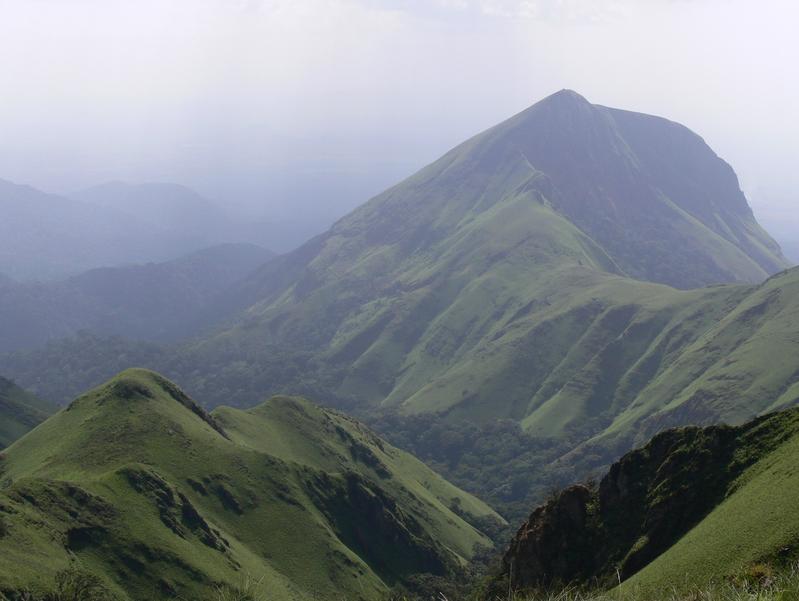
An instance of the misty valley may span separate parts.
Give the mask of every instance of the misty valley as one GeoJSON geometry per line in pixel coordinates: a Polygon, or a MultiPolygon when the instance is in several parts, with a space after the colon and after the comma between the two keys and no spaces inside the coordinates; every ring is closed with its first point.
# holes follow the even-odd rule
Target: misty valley
{"type": "MultiPolygon", "coordinates": [[[[550,94],[441,153],[407,140],[435,136],[427,116],[443,93],[427,79],[425,61],[411,58],[422,38],[438,61],[447,41],[462,49],[484,43],[491,24],[534,24],[547,45],[558,30],[598,55],[541,60],[554,72],[586,74],[614,53],[609,33],[646,15],[706,10],[704,2],[631,9],[631,3],[513,2],[366,6],[361,2],[242,3],[235,10],[212,1],[187,5],[126,7],[114,0],[112,8],[14,8],[26,45],[38,30],[63,33],[65,57],[105,40],[113,49],[98,62],[121,60],[120,39],[141,44],[130,51],[143,71],[105,70],[108,86],[94,96],[147,124],[117,150],[75,138],[71,161],[0,158],[0,252],[0,601],[799,601],[799,266],[799,220],[792,205],[768,205],[766,221],[748,191],[774,189],[740,175],[699,134],[677,121],[704,103],[699,88],[670,97],[675,114],[662,116],[599,104],[568,88],[550,94]],[[306,124],[291,135],[279,128],[279,98],[310,81],[322,87],[306,124]],[[335,116],[346,103],[369,130],[376,116],[396,115],[397,138],[344,137],[335,116]],[[303,34],[268,61],[245,50],[266,35],[266,17],[303,34]],[[229,105],[202,79],[168,79],[158,63],[179,60],[231,83],[229,105]],[[397,95],[398,106],[410,89],[427,106],[415,130],[371,94],[397,95]],[[258,171],[284,173],[267,187],[277,200],[247,208],[234,190],[255,190],[258,171]],[[108,10],[141,18],[86,38],[72,36],[67,14],[83,27],[105,24],[108,10]],[[145,138],[158,135],[160,110],[175,127],[164,134],[181,142],[154,153],[145,138]],[[274,97],[233,83],[261,81],[258,66],[270,65],[274,97]],[[188,94],[214,99],[213,118],[177,101],[188,94]],[[331,27],[343,59],[315,51],[331,27]],[[232,101],[246,91],[264,105],[256,111],[232,101]],[[142,172],[156,175],[123,182],[103,175],[142,172]],[[157,53],[165,40],[181,40],[173,57],[157,53]],[[206,193],[225,178],[240,180],[217,195],[206,193]],[[376,51],[386,38],[398,43],[389,58],[376,51]],[[258,157],[256,139],[271,139],[270,152],[258,157]],[[342,42],[355,23],[366,38],[342,42]],[[177,184],[157,174],[195,174],[177,184]]],[[[473,97],[435,117],[444,133],[486,97],[473,97]]],[[[56,92],[67,69],[48,52],[42,75],[56,92]]],[[[630,81],[618,96],[640,107],[630,81]]],[[[657,55],[677,72],[683,58],[657,55]]],[[[64,100],[63,123],[80,113],[64,100]]],[[[488,126],[483,114],[465,132],[488,126]]],[[[458,87],[458,74],[435,75],[458,87]]],[[[61,144],[55,130],[42,148],[61,144]]]]}

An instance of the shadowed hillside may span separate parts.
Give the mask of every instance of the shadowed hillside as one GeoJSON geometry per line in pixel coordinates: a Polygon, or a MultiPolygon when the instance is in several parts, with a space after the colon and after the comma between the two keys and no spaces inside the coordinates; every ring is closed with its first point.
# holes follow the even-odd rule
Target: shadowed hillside
{"type": "Polygon", "coordinates": [[[87,330],[99,335],[119,335],[137,339],[162,341],[173,340],[205,328],[217,313],[214,308],[217,300],[229,287],[272,258],[275,253],[257,246],[242,244],[225,244],[201,250],[168,262],[95,269],[59,282],[27,283],[0,280],[0,352],[34,348],[48,341],[71,336],[82,330],[87,330]]]}
{"type": "Polygon", "coordinates": [[[568,584],[614,585],[619,578],[624,582],[622,589],[628,593],[707,585],[712,580],[740,573],[758,561],[786,566],[797,554],[799,523],[795,513],[799,479],[794,468],[799,450],[799,411],[795,409],[762,417],[738,427],[720,426],[671,430],[659,434],[645,446],[622,457],[596,486],[575,485],[554,496],[546,505],[539,507],[519,530],[503,560],[505,576],[511,575],[512,587],[521,590],[568,584]]]}

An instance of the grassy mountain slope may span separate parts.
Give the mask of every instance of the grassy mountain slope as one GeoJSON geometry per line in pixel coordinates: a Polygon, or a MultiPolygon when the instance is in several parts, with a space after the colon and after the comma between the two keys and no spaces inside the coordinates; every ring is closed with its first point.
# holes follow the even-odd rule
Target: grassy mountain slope
{"type": "MultiPolygon", "coordinates": [[[[793,269],[756,286],[721,286],[689,292],[585,271],[582,279],[562,277],[556,270],[549,277],[564,286],[545,303],[533,305],[509,323],[497,321],[476,353],[406,400],[368,409],[353,406],[393,443],[416,453],[448,478],[519,519],[553,487],[605,470],[609,463],[664,428],[688,424],[739,423],[758,414],[798,403],[796,365],[799,270],[793,269]],[[461,420],[483,422],[477,427],[461,420]]],[[[186,353],[85,337],[53,345],[42,351],[3,358],[0,369],[40,396],[55,395],[100,380],[131,361],[162,369],[205,399],[228,398],[241,405],[258,396],[251,385],[270,390],[269,377],[278,375],[301,391],[322,387],[316,373],[326,374],[309,356],[287,357],[284,349],[276,348],[246,355],[251,364],[241,360],[235,337],[224,354],[186,353]],[[51,367],[45,380],[36,367],[44,363],[51,367]]]]}
{"type": "Polygon", "coordinates": [[[779,564],[795,558],[799,535],[799,522],[796,518],[796,501],[799,496],[799,478],[795,468],[799,454],[799,439],[794,418],[790,437],[774,451],[765,455],[733,484],[733,493],[676,544],[629,581],[628,587],[660,588],[666,582],[684,580],[701,583],[736,572],[756,562],[774,562],[779,564]]]}
{"type": "MultiPolygon", "coordinates": [[[[242,312],[228,328],[183,346],[172,363],[154,365],[179,380],[206,403],[244,405],[258,392],[324,395],[343,405],[382,405],[408,413],[434,411],[475,420],[509,418],[521,421],[530,431],[556,437],[573,428],[594,435],[606,428],[673,359],[732,309],[748,291],[745,287],[681,292],[647,280],[685,287],[721,281],[759,281],[787,264],[775,243],[759,228],[730,168],[692,132],[667,120],[593,105],[573,92],[563,91],[455,148],[433,164],[362,206],[306,245],[267,264],[219,300],[219,311],[242,312]]],[[[27,384],[13,357],[5,370],[27,384]]]]}
{"type": "MultiPolygon", "coordinates": [[[[415,175],[383,193],[334,225],[330,231],[261,270],[235,291],[240,307],[250,306],[236,327],[195,347],[197,361],[209,360],[242,349],[236,360],[258,366],[266,379],[283,389],[298,389],[298,382],[287,379],[285,365],[262,365],[271,348],[300,360],[310,355],[320,368],[312,370],[322,389],[354,401],[406,403],[411,411],[459,407],[465,415],[474,415],[496,402],[496,387],[474,373],[474,365],[485,366],[487,352],[515,352],[522,336],[539,338],[542,329],[563,328],[569,341],[584,334],[608,306],[640,306],[642,297],[651,299],[654,313],[665,304],[657,297],[670,296],[679,305],[687,300],[661,287],[621,283],[617,275],[664,283],[683,288],[718,282],[757,282],[788,264],[773,241],[757,225],[732,170],[693,133],[667,120],[594,106],[572,92],[563,91],[461,145],[415,175]],[[550,319],[563,298],[581,297],[584,305],[555,323],[550,319]],[[591,289],[598,289],[605,299],[592,305],[591,289]]],[[[525,399],[512,398],[512,411],[503,403],[498,414],[526,418],[522,403],[536,409],[536,377],[525,399]]],[[[501,382],[519,377],[502,366],[485,369],[501,382]]]]}
{"type": "Polygon", "coordinates": [[[705,585],[710,581],[741,573],[756,562],[786,562],[796,557],[799,540],[799,520],[795,511],[799,480],[795,468],[799,452],[799,410],[794,409],[765,416],[738,427],[720,426],[671,430],[658,435],[645,446],[619,459],[596,487],[575,486],[564,491],[536,510],[519,531],[504,559],[505,573],[511,573],[515,587],[524,588],[560,583],[597,581],[609,584],[621,577],[624,591],[659,591],[673,587],[705,585]]]}
{"type": "MultiPolygon", "coordinates": [[[[690,343],[683,345],[671,361],[657,372],[651,373],[635,395],[596,438],[588,443],[587,447],[607,445],[618,439],[639,444],[656,432],[666,428],[687,423],[706,424],[722,422],[739,423],[755,415],[795,405],[799,400],[799,370],[794,360],[799,343],[799,269],[793,269],[774,276],[759,286],[747,289],[734,306],[690,343]]],[[[615,391],[614,399],[623,398],[630,385],[625,384],[615,391]]],[[[628,381],[641,375],[640,369],[631,372],[628,381]]],[[[640,367],[648,367],[648,356],[641,359],[640,367]]]]}
{"type": "Polygon", "coordinates": [[[100,575],[119,596],[132,599],[199,598],[221,584],[236,585],[249,575],[261,581],[264,594],[283,599],[373,599],[388,586],[416,572],[450,573],[488,539],[449,508],[455,504],[468,509],[474,518],[495,516],[488,507],[440,479],[422,464],[386,444],[352,420],[320,409],[301,399],[277,398],[247,413],[227,408],[209,416],[170,382],[145,370],[129,370],[80,398],[9,448],[0,464],[0,512],[4,527],[0,536],[0,590],[47,584],[58,570],[74,560],[82,568],[100,575]]]}
{"type": "Polygon", "coordinates": [[[95,269],[60,282],[32,283],[0,282],[0,352],[37,347],[48,340],[70,336],[81,330],[89,330],[98,335],[121,335],[136,339],[167,340],[183,336],[204,326],[217,297],[237,281],[273,257],[272,252],[257,246],[242,244],[225,244],[201,250],[168,262],[95,269]]]}
{"type": "Polygon", "coordinates": [[[731,167],[714,154],[700,137],[681,125],[656,117],[592,105],[577,94],[566,90],[544,100],[480,136],[480,146],[507,148],[545,174],[552,188],[547,195],[554,207],[604,248],[628,276],[685,288],[720,282],[755,281],[788,265],[776,244],[756,223],[731,167]]]}
{"type": "Polygon", "coordinates": [[[22,436],[42,422],[54,411],[54,407],[22,389],[11,381],[0,377],[0,451],[4,448],[22,436]]]}
{"type": "MultiPolygon", "coordinates": [[[[120,341],[76,340],[0,359],[0,369],[38,394],[63,394],[66,385],[95,384],[120,368],[120,354],[167,374],[208,405],[246,406],[261,394],[301,394],[355,411],[396,411],[402,415],[441,414],[452,424],[462,419],[485,423],[504,417],[522,424],[529,434],[559,450],[557,458],[535,453],[535,473],[587,473],[602,467],[663,426],[721,420],[737,422],[794,399],[796,379],[788,360],[795,347],[795,285],[799,272],[789,272],[762,285],[741,283],[690,290],[680,288],[715,282],[758,282],[786,264],[773,242],[757,226],[732,170],[694,134],[670,121],[592,105],[574,93],[561,92],[459,146],[434,163],[374,199],[292,253],[274,259],[219,301],[232,316],[225,328],[174,348],[157,350],[140,360],[140,345],[127,351],[120,341]],[[53,368],[43,377],[39,366],[45,361],[53,368]],[[775,347],[769,330],[780,333],[775,347]]],[[[530,490],[546,488],[546,478],[530,490]]]]}

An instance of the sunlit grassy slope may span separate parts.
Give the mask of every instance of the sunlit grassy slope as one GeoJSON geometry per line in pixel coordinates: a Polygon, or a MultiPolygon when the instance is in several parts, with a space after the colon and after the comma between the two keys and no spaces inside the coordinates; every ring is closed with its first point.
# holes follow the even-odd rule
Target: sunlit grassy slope
{"type": "Polygon", "coordinates": [[[497,518],[487,506],[447,483],[414,459],[382,442],[357,422],[320,409],[301,399],[275,398],[247,413],[223,408],[214,415],[206,414],[174,385],[151,371],[129,370],[78,399],[10,447],[0,463],[0,590],[49,584],[57,571],[70,563],[102,575],[112,589],[129,599],[204,598],[220,583],[237,584],[249,575],[260,581],[263,594],[280,599],[372,599],[412,573],[450,574],[488,539],[462,518],[497,518]]]}
{"type": "Polygon", "coordinates": [[[489,596],[485,601],[787,601],[799,598],[799,570],[795,567],[776,569],[766,565],[753,567],[732,578],[717,580],[700,586],[692,585],[677,587],[668,586],[654,590],[621,590],[615,589],[610,591],[569,589],[512,596],[509,600],[507,594],[489,596]]]}
{"type": "Polygon", "coordinates": [[[623,585],[624,591],[661,590],[665,588],[699,586],[744,572],[753,564],[760,563],[787,566],[799,556],[799,413],[795,410],[777,414],[754,426],[742,429],[737,449],[730,462],[757,460],[732,482],[727,496],[713,511],[663,554],[623,585]]]}
{"type": "Polygon", "coordinates": [[[22,389],[7,379],[0,377],[0,451],[43,421],[54,411],[54,407],[22,389]]]}

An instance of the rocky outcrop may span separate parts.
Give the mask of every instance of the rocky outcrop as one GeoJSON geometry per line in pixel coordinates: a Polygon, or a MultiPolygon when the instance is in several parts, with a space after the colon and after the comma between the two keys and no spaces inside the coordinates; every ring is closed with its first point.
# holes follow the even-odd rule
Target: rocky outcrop
{"type": "Polygon", "coordinates": [[[514,589],[521,590],[569,584],[607,584],[629,578],[665,551],[700,521],[728,495],[736,478],[778,442],[785,414],[774,414],[738,427],[718,426],[705,428],[691,427],[666,431],[656,436],[643,448],[630,452],[613,465],[597,486],[578,485],[565,489],[533,512],[517,533],[503,559],[503,571],[514,589]]]}
{"type": "Polygon", "coordinates": [[[595,560],[592,555],[591,546],[594,533],[588,525],[590,514],[589,504],[596,494],[586,486],[578,485],[564,490],[546,504],[536,509],[519,530],[504,558],[504,564],[515,588],[528,589],[544,583],[549,584],[559,581],[569,581],[579,576],[586,577],[593,573],[595,560]]]}

